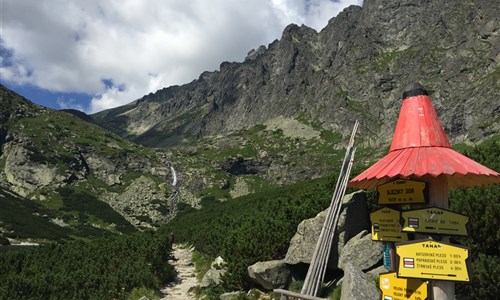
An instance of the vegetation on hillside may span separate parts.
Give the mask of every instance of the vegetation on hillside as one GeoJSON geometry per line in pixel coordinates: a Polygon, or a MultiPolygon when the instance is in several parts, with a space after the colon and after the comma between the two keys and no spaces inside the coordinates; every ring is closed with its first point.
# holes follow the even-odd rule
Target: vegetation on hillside
{"type": "MultiPolygon", "coordinates": [[[[254,193],[267,188],[281,186],[325,176],[336,171],[341,165],[345,152],[344,148],[348,137],[344,137],[335,131],[322,128],[306,116],[302,115],[298,118],[278,118],[265,125],[258,125],[247,130],[236,131],[225,136],[212,136],[199,139],[196,143],[183,145],[172,149],[174,165],[182,166],[183,184],[190,187],[192,191],[199,191],[199,196],[212,196],[219,200],[226,200],[235,198],[247,193],[254,193]]],[[[358,163],[366,166],[375,157],[379,155],[378,149],[361,148],[357,150],[357,156],[364,158],[358,163]]],[[[362,143],[362,138],[358,138],[358,143],[362,143]]]]}
{"type": "MultiPolygon", "coordinates": [[[[169,185],[160,185],[166,181],[163,175],[152,175],[154,171],[165,167],[163,160],[158,154],[159,150],[143,147],[66,112],[56,111],[39,106],[0,85],[0,185],[6,196],[0,199],[0,203],[9,208],[9,214],[0,211],[0,234],[4,234],[2,227],[7,229],[9,237],[16,238],[34,237],[55,240],[69,237],[83,237],[135,231],[129,220],[141,218],[153,222],[149,216],[141,216],[129,206],[122,211],[116,211],[116,206],[112,207],[113,196],[123,194],[132,184],[142,177],[147,178],[159,193],[155,203],[146,203],[151,210],[158,209],[166,210],[168,206],[169,185]],[[34,223],[47,223],[48,225],[37,231],[34,223]],[[51,224],[49,220],[56,221],[62,227],[51,224]],[[27,199],[23,199],[10,191],[15,191],[27,199]],[[49,226],[53,232],[48,234],[49,226]],[[24,209],[30,212],[18,212],[24,209]]],[[[158,217],[152,226],[159,226],[158,217]]]]}
{"type": "MultiPolygon", "coordinates": [[[[500,293],[500,228],[498,224],[500,217],[500,185],[481,188],[451,190],[450,195],[450,203],[452,211],[468,215],[470,219],[471,227],[469,237],[457,239],[456,242],[468,247],[472,267],[471,282],[457,284],[457,293],[464,299],[496,299],[500,293]]],[[[469,157],[496,171],[500,171],[500,136],[497,136],[475,147],[467,147],[460,151],[469,157]]]]}
{"type": "Polygon", "coordinates": [[[291,238],[295,232],[297,226],[302,220],[312,217],[329,205],[335,180],[332,175],[323,178],[278,188],[272,188],[224,202],[220,203],[213,198],[206,198],[202,201],[203,209],[185,211],[167,225],[168,231],[173,231],[179,241],[193,244],[198,251],[212,258],[222,256],[227,263],[228,272],[224,279],[224,287],[228,290],[248,289],[251,285],[247,276],[247,267],[255,262],[282,258],[286,253],[291,238]]]}
{"type": "Polygon", "coordinates": [[[60,192],[63,196],[63,202],[57,211],[47,208],[45,203],[27,199],[0,187],[0,235],[10,238],[24,240],[28,239],[38,242],[71,240],[77,238],[89,238],[101,236],[109,236],[115,233],[130,233],[137,230],[107,204],[84,192],[76,192],[69,188],[65,188],[60,192]]]}
{"type": "MultiPolygon", "coordinates": [[[[186,210],[166,226],[175,232],[179,240],[193,244],[198,251],[212,258],[221,255],[227,262],[228,274],[224,279],[223,287],[228,290],[245,289],[250,287],[246,272],[248,266],[258,261],[282,258],[286,252],[290,240],[294,233],[299,222],[313,216],[329,204],[334,182],[333,175],[321,179],[303,182],[288,186],[268,189],[229,201],[219,203],[212,197],[206,197],[202,202],[203,206],[201,210],[186,210]]],[[[473,267],[470,284],[457,284],[457,293],[460,297],[468,299],[488,299],[500,293],[498,279],[500,274],[499,247],[500,231],[496,222],[500,217],[500,208],[499,204],[500,186],[474,189],[454,190],[450,191],[451,208],[457,212],[469,215],[472,226],[470,237],[457,239],[454,242],[470,247],[473,267]]],[[[500,138],[496,137],[476,147],[459,147],[461,151],[473,159],[496,170],[500,169],[500,160],[498,154],[500,138]]],[[[357,167],[352,174],[363,170],[357,167]]]]}
{"type": "Polygon", "coordinates": [[[38,247],[9,252],[0,254],[0,299],[127,299],[128,295],[135,289],[141,288],[147,290],[157,291],[163,286],[174,279],[175,273],[173,267],[167,263],[171,247],[166,232],[160,230],[156,232],[144,232],[121,236],[94,239],[90,242],[77,241],[60,244],[53,243],[38,247]]]}

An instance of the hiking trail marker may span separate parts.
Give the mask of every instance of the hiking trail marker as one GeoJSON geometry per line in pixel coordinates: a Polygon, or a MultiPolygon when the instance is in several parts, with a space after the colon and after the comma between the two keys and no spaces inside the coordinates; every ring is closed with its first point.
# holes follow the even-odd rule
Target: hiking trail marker
{"type": "Polygon", "coordinates": [[[398,262],[397,273],[398,277],[417,278],[437,280],[458,281],[469,281],[467,260],[469,256],[467,248],[448,244],[431,240],[423,240],[425,241],[409,242],[396,244],[396,255],[399,257],[398,262]]]}
{"type": "Polygon", "coordinates": [[[374,212],[370,214],[372,238],[372,240],[383,241],[391,241],[396,242],[407,241],[408,239],[407,233],[402,232],[402,228],[400,224],[401,212],[397,210],[387,207],[385,207],[374,212]]]}
{"type": "Polygon", "coordinates": [[[426,187],[426,183],[424,182],[415,181],[400,179],[377,186],[378,198],[378,204],[397,204],[420,203],[425,203],[426,199],[424,191],[426,187]]]}
{"type": "Polygon", "coordinates": [[[404,225],[402,231],[407,232],[425,233],[438,234],[453,235],[468,236],[467,225],[469,218],[468,216],[460,214],[447,210],[435,207],[431,207],[422,209],[406,211],[402,212],[402,216],[404,220],[404,225]]]}
{"type": "Polygon", "coordinates": [[[379,287],[382,293],[382,299],[387,300],[423,300],[427,299],[428,295],[428,282],[418,279],[398,278],[396,272],[390,272],[388,273],[381,273],[379,276],[379,287]]]}

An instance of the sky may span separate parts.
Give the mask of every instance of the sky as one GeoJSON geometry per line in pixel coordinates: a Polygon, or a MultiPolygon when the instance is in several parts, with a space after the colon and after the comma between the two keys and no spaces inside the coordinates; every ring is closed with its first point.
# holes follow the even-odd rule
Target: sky
{"type": "Polygon", "coordinates": [[[0,0],[0,83],[38,104],[55,109],[71,108],[91,113],[126,104],[165,87],[184,84],[196,80],[203,71],[217,71],[223,61],[242,62],[250,50],[279,39],[285,27],[291,23],[308,26],[319,31],[327,25],[328,21],[349,5],[363,5],[361,0],[148,0],[0,0]]]}

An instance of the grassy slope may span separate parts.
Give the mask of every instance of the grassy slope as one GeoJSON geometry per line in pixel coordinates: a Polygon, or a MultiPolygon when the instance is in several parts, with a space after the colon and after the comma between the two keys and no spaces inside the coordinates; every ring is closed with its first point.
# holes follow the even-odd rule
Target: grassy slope
{"type": "MultiPolygon", "coordinates": [[[[0,199],[3,205],[0,214],[0,227],[4,227],[10,237],[56,239],[79,236],[85,237],[107,233],[127,232],[134,231],[133,227],[107,204],[99,200],[99,195],[105,191],[121,193],[135,179],[141,176],[146,176],[160,183],[159,179],[147,174],[130,170],[125,162],[126,158],[135,157],[155,163],[158,159],[154,150],[140,146],[66,112],[49,110],[34,104],[22,97],[0,86],[0,155],[5,142],[20,146],[27,150],[29,163],[44,165],[56,169],[59,175],[67,177],[68,173],[83,174],[84,178],[72,179],[66,187],[61,189],[56,186],[46,186],[39,188],[24,198],[8,193],[0,199]],[[125,171],[121,179],[122,184],[109,186],[91,170],[85,171],[86,166],[82,164],[81,154],[100,156],[122,166],[125,171]],[[70,227],[59,227],[47,220],[56,218],[63,220],[70,227]],[[25,199],[45,199],[41,201],[29,201],[25,199]],[[44,227],[35,225],[45,223],[44,227]],[[9,210],[4,209],[8,204],[9,210]],[[39,216],[34,214],[38,210],[39,216]],[[10,139],[4,138],[11,135],[10,139]]],[[[0,157],[0,169],[4,168],[6,159],[5,155],[0,157]]]]}

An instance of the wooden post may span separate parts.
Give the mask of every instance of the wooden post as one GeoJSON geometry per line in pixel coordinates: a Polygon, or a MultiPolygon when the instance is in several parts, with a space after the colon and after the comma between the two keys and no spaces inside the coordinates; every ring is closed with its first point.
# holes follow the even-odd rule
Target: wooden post
{"type": "MultiPolygon", "coordinates": [[[[429,205],[444,209],[449,209],[448,198],[448,188],[447,177],[444,175],[442,175],[437,177],[429,176],[424,180],[428,183],[429,199],[429,205]]],[[[431,280],[432,292],[432,300],[455,300],[455,285],[453,281],[449,281],[431,280]]],[[[449,237],[445,236],[441,241],[449,242],[449,237]]]]}

